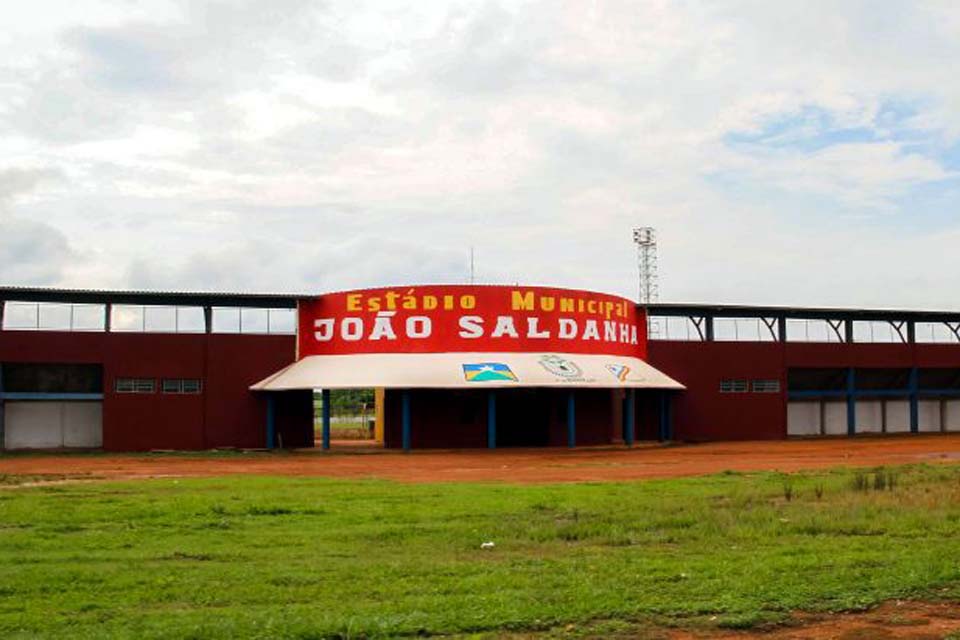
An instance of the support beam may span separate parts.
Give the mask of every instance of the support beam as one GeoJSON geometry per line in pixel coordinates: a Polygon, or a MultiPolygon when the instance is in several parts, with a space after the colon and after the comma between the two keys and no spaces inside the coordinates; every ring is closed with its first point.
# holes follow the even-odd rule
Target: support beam
{"type": "Polygon", "coordinates": [[[403,450],[409,452],[411,449],[411,396],[409,390],[405,389],[401,391],[401,411],[402,433],[402,446],[403,450]]]}
{"type": "Polygon", "coordinates": [[[848,436],[853,436],[856,432],[856,379],[855,368],[847,368],[846,400],[847,404],[847,432],[848,436]]]}
{"type": "Polygon", "coordinates": [[[787,320],[786,316],[781,316],[777,318],[778,333],[779,341],[783,343],[787,342],[787,337],[788,333],[787,328],[787,320]]]}
{"type": "Polygon", "coordinates": [[[705,340],[712,343],[715,339],[714,316],[708,316],[704,318],[705,330],[705,340]]]}
{"type": "Polygon", "coordinates": [[[41,392],[0,392],[0,399],[10,401],[102,401],[105,395],[101,393],[41,392]]]}
{"type": "Polygon", "coordinates": [[[576,416],[575,393],[573,390],[569,390],[567,396],[567,408],[566,412],[567,428],[567,446],[573,449],[576,445],[576,416]]]}
{"type": "Polygon", "coordinates": [[[324,389],[321,391],[322,413],[322,450],[330,450],[330,431],[331,409],[331,394],[329,389],[324,389]]]}
{"type": "Polygon", "coordinates": [[[212,333],[213,325],[213,308],[209,306],[205,306],[203,309],[205,330],[205,333],[209,334],[212,333]]]}
{"type": "Polygon", "coordinates": [[[496,391],[491,388],[488,392],[487,403],[487,447],[490,449],[496,449],[496,444],[497,420],[496,413],[496,391]]]}
{"type": "Polygon", "coordinates": [[[636,396],[635,389],[629,388],[626,392],[624,418],[624,432],[623,436],[626,446],[632,446],[635,441],[635,412],[636,396]]]}
{"type": "Polygon", "coordinates": [[[266,433],[266,448],[271,449],[275,448],[276,437],[275,412],[275,403],[276,401],[274,393],[267,393],[267,400],[266,433]]]}
{"type": "Polygon", "coordinates": [[[0,300],[0,331],[4,330],[3,329],[4,312],[5,308],[5,302],[4,300],[0,300]]]}
{"type": "Polygon", "coordinates": [[[909,381],[909,401],[910,423],[910,433],[919,433],[919,370],[915,367],[910,370],[909,381]]]}
{"type": "Polygon", "coordinates": [[[775,318],[760,318],[760,319],[766,327],[773,341],[780,341],[779,332],[777,328],[778,320],[775,318]]]}
{"type": "Polygon", "coordinates": [[[110,303],[106,303],[104,306],[104,331],[108,332],[112,331],[112,309],[113,305],[110,303]]]}

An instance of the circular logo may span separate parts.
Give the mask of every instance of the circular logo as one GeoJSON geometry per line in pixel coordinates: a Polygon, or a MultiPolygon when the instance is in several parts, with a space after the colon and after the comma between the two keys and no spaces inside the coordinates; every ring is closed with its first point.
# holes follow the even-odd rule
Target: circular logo
{"type": "Polygon", "coordinates": [[[577,364],[570,360],[554,355],[548,355],[540,358],[538,363],[547,371],[559,377],[568,378],[577,378],[582,376],[582,370],[577,364]]]}

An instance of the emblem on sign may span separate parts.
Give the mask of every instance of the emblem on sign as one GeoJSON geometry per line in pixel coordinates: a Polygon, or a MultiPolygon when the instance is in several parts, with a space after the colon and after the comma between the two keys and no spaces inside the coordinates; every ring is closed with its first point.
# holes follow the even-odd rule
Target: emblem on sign
{"type": "Polygon", "coordinates": [[[626,381],[628,376],[631,371],[631,368],[627,366],[618,364],[607,364],[606,367],[618,380],[622,382],[626,381]]]}
{"type": "Polygon", "coordinates": [[[547,355],[541,357],[538,362],[545,369],[556,376],[564,378],[578,378],[582,376],[582,370],[576,363],[568,359],[555,355],[547,355]]]}
{"type": "Polygon", "coordinates": [[[518,381],[518,377],[512,371],[509,366],[503,363],[489,362],[485,363],[462,364],[465,379],[469,382],[512,381],[518,381]]]}

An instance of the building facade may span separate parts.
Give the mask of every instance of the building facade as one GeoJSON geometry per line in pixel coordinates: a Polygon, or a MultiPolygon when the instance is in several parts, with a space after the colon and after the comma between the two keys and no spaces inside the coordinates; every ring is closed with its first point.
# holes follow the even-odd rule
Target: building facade
{"type": "MultiPolygon", "coordinates": [[[[532,377],[529,386],[434,388],[372,377],[369,386],[383,386],[384,446],[397,448],[602,445],[645,440],[697,441],[960,431],[960,313],[874,310],[851,310],[662,304],[639,310],[631,318],[649,338],[638,357],[684,387],[549,385],[532,377]]],[[[257,391],[256,386],[301,359],[297,310],[325,297],[74,291],[0,287],[0,441],[4,449],[43,448],[97,448],[124,451],[314,446],[314,387],[257,391]]],[[[495,345],[498,360],[513,362],[522,355],[495,345]]],[[[589,347],[576,358],[589,359],[589,347]]]]}

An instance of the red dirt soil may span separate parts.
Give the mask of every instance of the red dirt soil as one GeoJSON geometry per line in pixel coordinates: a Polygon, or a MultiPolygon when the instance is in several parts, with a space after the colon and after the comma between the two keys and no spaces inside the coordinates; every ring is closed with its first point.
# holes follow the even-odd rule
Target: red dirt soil
{"type": "Polygon", "coordinates": [[[331,451],[305,450],[290,452],[253,452],[230,454],[85,454],[39,453],[0,455],[0,474],[79,475],[113,479],[170,476],[213,476],[244,474],[390,479],[406,482],[437,482],[498,481],[528,483],[610,481],[701,475],[731,470],[744,472],[770,470],[786,472],[841,466],[873,466],[893,464],[960,462],[960,433],[806,440],[732,442],[670,446],[651,444],[616,448],[431,451],[405,453],[335,442],[331,451]]]}
{"type": "Polygon", "coordinates": [[[960,607],[955,603],[931,603],[904,601],[887,602],[870,612],[835,614],[796,614],[791,625],[768,630],[734,631],[676,631],[665,635],[671,640],[745,640],[762,638],[770,640],[940,640],[960,631],[960,607]]]}

